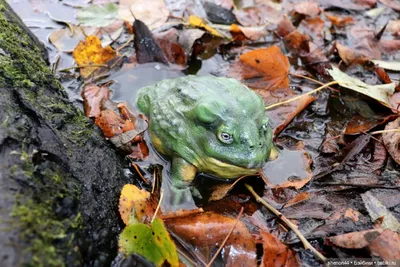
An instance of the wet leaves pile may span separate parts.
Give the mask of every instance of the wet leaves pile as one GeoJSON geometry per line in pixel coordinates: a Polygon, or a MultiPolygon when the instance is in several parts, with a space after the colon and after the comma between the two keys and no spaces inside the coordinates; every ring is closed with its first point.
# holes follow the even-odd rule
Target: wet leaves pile
{"type": "MultiPolygon", "coordinates": [[[[399,118],[400,104],[400,7],[397,0],[298,1],[290,0],[280,1],[156,1],[126,0],[116,4],[112,1],[103,1],[98,5],[79,1],[72,7],[70,1],[61,1],[59,5],[76,13],[78,18],[56,16],[49,10],[51,21],[37,15],[53,28],[49,37],[53,70],[67,86],[72,100],[82,99],[86,116],[91,117],[111,142],[134,162],[132,171],[144,176],[135,190],[130,185],[123,189],[120,205],[121,218],[127,226],[120,238],[121,253],[135,255],[160,266],[166,261],[172,266],[177,266],[176,249],[182,263],[188,266],[208,263],[218,251],[214,265],[313,266],[323,263],[319,257],[304,248],[298,235],[269,210],[255,201],[243,183],[250,184],[264,200],[293,223],[305,238],[326,258],[376,258],[386,260],[400,260],[400,122],[399,118]],[[243,178],[233,184],[226,184],[199,177],[195,183],[203,197],[197,203],[203,209],[195,212],[185,211],[175,214],[156,214],[163,220],[177,247],[172,243],[159,218],[150,223],[159,201],[159,168],[148,164],[153,156],[144,139],[148,120],[137,112],[131,98],[125,103],[113,100],[113,95],[118,95],[118,75],[128,75],[133,85],[147,79],[149,85],[155,82],[150,75],[141,77],[134,72],[149,63],[154,63],[152,73],[168,70],[179,76],[190,74],[209,74],[236,78],[263,97],[274,132],[274,140],[280,151],[278,159],[267,163],[259,175],[243,178]],[[144,240],[156,231],[166,243],[149,242],[149,248],[140,246],[127,231],[138,227],[144,240]],[[160,251],[158,259],[151,258],[147,249],[160,251]],[[236,219],[242,207],[245,211],[236,219]],[[124,195],[128,189],[135,193],[124,195]]],[[[37,10],[45,10],[44,4],[37,4],[37,10]]]]}

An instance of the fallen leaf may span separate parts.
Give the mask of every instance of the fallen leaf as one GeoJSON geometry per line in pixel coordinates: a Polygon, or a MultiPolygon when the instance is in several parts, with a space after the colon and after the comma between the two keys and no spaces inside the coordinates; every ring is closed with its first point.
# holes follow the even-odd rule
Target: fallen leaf
{"type": "Polygon", "coordinates": [[[376,238],[370,243],[368,247],[373,255],[381,257],[384,261],[391,262],[400,260],[400,235],[397,233],[388,229],[386,229],[376,238]]]}
{"type": "Polygon", "coordinates": [[[312,17],[313,17],[317,16],[320,12],[321,11],[318,4],[314,2],[299,2],[301,3],[296,3],[296,5],[294,7],[294,11],[300,14],[306,15],[312,17]]]}
{"type": "Polygon", "coordinates": [[[336,48],[340,57],[344,62],[346,65],[357,64],[361,64],[368,60],[368,56],[365,55],[361,53],[356,50],[346,46],[342,45],[341,44],[337,42],[335,45],[336,48]]]}
{"type": "Polygon", "coordinates": [[[102,105],[103,101],[108,100],[110,96],[110,91],[106,86],[102,86],[100,87],[94,84],[87,84],[83,89],[81,93],[84,102],[84,106],[85,116],[88,117],[96,117],[100,116],[101,110],[102,105]]]}
{"type": "Polygon", "coordinates": [[[356,135],[358,134],[367,132],[377,126],[385,122],[385,119],[370,118],[366,118],[360,115],[354,115],[347,124],[346,126],[345,133],[347,135],[356,135]]]}
{"type": "Polygon", "coordinates": [[[336,67],[332,66],[332,70],[327,70],[334,80],[339,82],[340,86],[350,89],[370,97],[377,100],[385,106],[390,107],[389,97],[394,93],[395,83],[379,85],[369,85],[356,78],[352,77],[341,71],[336,67]]]}
{"type": "Polygon", "coordinates": [[[343,27],[354,22],[354,21],[353,17],[345,16],[340,16],[332,15],[328,13],[324,12],[324,16],[329,19],[330,22],[336,26],[341,27],[343,27]]]}
{"type": "Polygon", "coordinates": [[[248,7],[240,9],[236,9],[232,12],[235,14],[236,18],[241,25],[247,27],[257,26],[261,26],[270,23],[277,24],[281,18],[281,15],[280,15],[282,7],[281,4],[275,3],[271,1],[266,1],[260,5],[248,7]]]}
{"type": "Polygon", "coordinates": [[[326,241],[340,247],[350,249],[358,249],[365,248],[385,230],[381,229],[373,229],[371,230],[366,230],[358,232],[354,232],[336,236],[327,238],[326,241]]]}
{"type": "Polygon", "coordinates": [[[105,48],[102,47],[101,42],[97,36],[87,36],[84,41],[80,41],[76,48],[74,49],[73,54],[76,63],[80,66],[85,66],[80,68],[80,72],[83,78],[86,78],[97,69],[99,68],[98,66],[94,67],[90,67],[89,65],[98,64],[104,64],[116,57],[116,53],[109,45],[105,48]]]}
{"type": "Polygon", "coordinates": [[[399,231],[400,229],[400,223],[388,209],[370,192],[365,192],[367,193],[361,194],[362,199],[367,210],[369,215],[373,221],[377,220],[379,218],[383,217],[383,222],[382,220],[381,227],[384,229],[389,229],[393,231],[399,231]]]}
{"type": "Polygon", "coordinates": [[[129,120],[125,120],[118,114],[115,111],[111,110],[102,110],[99,116],[95,118],[95,124],[101,129],[103,133],[106,138],[110,138],[118,134],[129,131],[135,129],[135,128],[134,124],[130,121],[129,120]]]}
{"type": "Polygon", "coordinates": [[[159,44],[169,62],[173,64],[177,64],[182,66],[186,66],[187,60],[186,54],[185,51],[178,43],[169,41],[170,40],[162,39],[156,39],[158,44],[159,44]]]}
{"type": "Polygon", "coordinates": [[[376,66],[384,69],[388,69],[394,71],[400,71],[400,62],[392,61],[373,60],[372,60],[371,60],[376,66]]]}
{"type": "Polygon", "coordinates": [[[49,41],[56,47],[58,51],[63,52],[73,52],[74,49],[82,39],[86,36],[95,34],[98,30],[95,28],[86,28],[79,26],[70,25],[70,26],[65,28],[56,30],[52,32],[49,36],[49,41]]]}
{"type": "Polygon", "coordinates": [[[296,253],[292,250],[286,245],[281,242],[275,235],[262,231],[260,231],[262,238],[263,249],[262,266],[268,267],[279,266],[291,267],[294,266],[300,266],[299,262],[298,262],[296,257],[296,253]]]}
{"type": "Polygon", "coordinates": [[[397,11],[400,11],[400,3],[396,0],[380,0],[378,1],[385,5],[392,8],[397,11]]]}
{"type": "Polygon", "coordinates": [[[118,12],[118,6],[113,3],[108,3],[104,5],[92,5],[82,8],[78,10],[77,15],[78,20],[82,26],[89,26],[104,27],[109,25],[114,22],[117,18],[118,12]]]}
{"type": "Polygon", "coordinates": [[[190,15],[188,21],[191,26],[194,27],[202,28],[209,32],[211,34],[218,37],[224,37],[224,36],[220,34],[217,30],[210,26],[205,23],[201,18],[194,15],[190,15]]]}
{"type": "Polygon", "coordinates": [[[147,202],[151,194],[145,190],[137,188],[135,185],[130,184],[126,184],[122,189],[121,194],[119,200],[119,211],[121,218],[126,225],[132,224],[145,221],[144,217],[150,215],[145,213],[147,210],[148,205],[147,202]]]}
{"type": "Polygon", "coordinates": [[[159,62],[168,65],[168,61],[163,51],[160,46],[155,40],[151,32],[145,23],[138,19],[133,22],[133,29],[135,34],[134,43],[136,54],[137,61],[141,64],[145,63],[154,62],[159,62]]]}
{"type": "Polygon", "coordinates": [[[164,25],[167,20],[169,15],[169,11],[164,0],[151,0],[151,5],[148,0],[120,0],[119,3],[118,17],[120,20],[127,21],[133,23],[135,19],[140,20],[150,28],[154,29],[164,25]],[[131,15],[134,14],[135,18],[131,15]]]}
{"type": "Polygon", "coordinates": [[[296,205],[304,201],[306,201],[313,197],[315,195],[312,193],[306,192],[302,192],[296,195],[296,196],[285,203],[284,207],[289,207],[293,205],[296,205]]]}
{"type": "Polygon", "coordinates": [[[400,33],[400,20],[392,20],[388,22],[386,29],[387,32],[390,32],[394,34],[392,35],[398,36],[400,33]]]}
{"type": "Polygon", "coordinates": [[[229,25],[236,22],[236,20],[235,16],[230,9],[228,9],[217,4],[209,1],[208,1],[203,4],[203,6],[207,15],[208,20],[213,23],[229,25]]]}
{"type": "Polygon", "coordinates": [[[257,49],[246,53],[240,56],[239,61],[234,63],[231,68],[230,76],[243,81],[247,85],[252,88],[255,88],[267,90],[272,90],[276,88],[289,88],[289,82],[288,76],[289,70],[289,63],[288,59],[280,50],[278,46],[272,46],[267,48],[257,49]]]}
{"type": "MultiPolygon", "coordinates": [[[[382,139],[385,146],[392,158],[399,164],[400,164],[400,132],[387,132],[382,134],[382,139]]],[[[387,130],[400,129],[400,118],[397,118],[395,121],[391,122],[386,125],[385,130],[387,130]]]]}
{"type": "Polygon", "coordinates": [[[261,38],[266,36],[267,34],[267,30],[265,26],[251,27],[244,27],[236,24],[232,24],[230,27],[230,32],[233,33],[243,33],[244,36],[248,39],[254,41],[256,41],[261,38]]]}
{"type": "Polygon", "coordinates": [[[162,220],[157,217],[151,224],[150,226],[140,223],[130,224],[124,229],[119,238],[119,250],[127,256],[127,255],[135,253],[144,257],[159,267],[164,266],[170,266],[175,267],[179,266],[179,260],[175,245],[166,229],[162,220]]]}
{"type": "Polygon", "coordinates": [[[276,32],[278,36],[283,37],[284,37],[292,32],[294,32],[296,29],[293,25],[289,18],[285,15],[281,20],[277,26],[276,32]]]}
{"type": "MultiPolygon", "coordinates": [[[[195,251],[202,251],[205,261],[208,262],[211,258],[216,249],[226,237],[237,219],[235,219],[211,212],[207,212],[200,214],[195,214],[188,216],[165,220],[166,227],[186,243],[195,246],[195,251]]],[[[256,247],[251,235],[243,222],[238,221],[234,230],[227,241],[222,252],[223,260],[225,266],[256,266],[256,247]],[[235,257],[229,256],[234,253],[235,257]]]]}

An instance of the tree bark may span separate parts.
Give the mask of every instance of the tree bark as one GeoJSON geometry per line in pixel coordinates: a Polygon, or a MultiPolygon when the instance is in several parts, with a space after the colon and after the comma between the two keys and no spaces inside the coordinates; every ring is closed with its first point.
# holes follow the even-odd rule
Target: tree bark
{"type": "Polygon", "coordinates": [[[118,199],[121,188],[126,183],[132,182],[133,177],[124,176],[123,160],[105,140],[97,128],[69,101],[66,93],[49,69],[43,56],[45,52],[43,47],[12,10],[4,0],[0,0],[0,201],[0,266],[19,266],[27,263],[34,266],[103,266],[110,263],[117,253],[117,242],[121,227],[118,211],[118,199]]]}

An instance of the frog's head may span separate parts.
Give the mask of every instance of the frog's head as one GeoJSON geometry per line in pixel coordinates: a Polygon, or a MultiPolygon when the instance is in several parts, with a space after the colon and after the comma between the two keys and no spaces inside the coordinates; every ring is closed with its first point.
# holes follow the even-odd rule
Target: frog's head
{"type": "Polygon", "coordinates": [[[199,134],[199,144],[206,157],[210,158],[235,166],[251,169],[257,169],[262,167],[264,163],[268,160],[272,145],[272,131],[269,125],[269,119],[265,113],[265,107],[261,97],[252,92],[237,99],[226,99],[222,100],[218,99],[206,99],[197,104],[194,111],[198,121],[202,126],[203,131],[199,134]]]}

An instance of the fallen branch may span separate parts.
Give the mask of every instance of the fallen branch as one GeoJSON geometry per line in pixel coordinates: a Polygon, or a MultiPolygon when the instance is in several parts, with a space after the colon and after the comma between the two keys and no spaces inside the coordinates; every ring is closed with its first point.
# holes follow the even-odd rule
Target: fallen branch
{"type": "Polygon", "coordinates": [[[307,249],[311,251],[315,256],[323,262],[326,262],[327,258],[314,248],[301,233],[296,226],[281,213],[259,196],[250,185],[246,184],[245,185],[250,192],[251,192],[258,202],[262,203],[265,207],[273,213],[285,223],[298,237],[303,244],[305,249],[307,249]]]}

